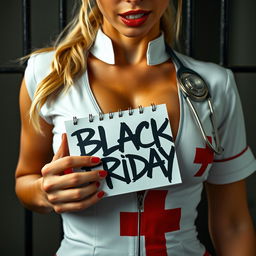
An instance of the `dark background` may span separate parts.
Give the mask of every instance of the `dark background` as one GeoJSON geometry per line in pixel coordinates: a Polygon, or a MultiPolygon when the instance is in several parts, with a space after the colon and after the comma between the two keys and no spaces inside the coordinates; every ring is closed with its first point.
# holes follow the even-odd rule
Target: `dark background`
{"type": "MultiPolygon", "coordinates": [[[[32,237],[29,241],[33,245],[32,252],[26,248],[26,234],[25,223],[25,211],[16,198],[14,190],[14,175],[19,149],[19,131],[20,127],[18,103],[18,96],[22,73],[5,72],[1,71],[1,67],[12,66],[16,65],[15,60],[23,55],[22,36],[22,0],[0,1],[0,82],[1,90],[0,113],[1,118],[0,135],[0,149],[1,165],[0,188],[1,203],[0,220],[1,224],[0,241],[0,251],[2,256],[7,256],[11,255],[24,256],[34,255],[39,256],[54,255],[59,245],[61,235],[60,230],[60,219],[56,214],[42,215],[34,213],[32,219],[33,228],[32,237]]],[[[229,7],[228,32],[229,37],[227,57],[225,65],[234,69],[244,110],[249,144],[256,155],[256,150],[255,127],[256,129],[255,112],[256,74],[256,53],[255,49],[256,41],[256,18],[255,14],[256,6],[256,0],[232,0],[229,7]],[[242,72],[237,67],[251,67],[251,72],[242,72]]],[[[222,0],[207,1],[203,0],[193,0],[193,20],[192,41],[190,54],[195,58],[216,63],[221,63],[220,54],[220,13],[222,0]]],[[[38,48],[48,45],[56,36],[59,30],[58,10],[58,0],[31,0],[31,15],[32,25],[31,29],[32,49],[38,48]]],[[[255,187],[256,175],[252,175],[248,180],[248,197],[251,213],[256,224],[256,191],[255,187]]],[[[68,11],[70,15],[75,0],[68,0],[68,11]]],[[[185,38],[185,33],[181,38],[185,38]]]]}

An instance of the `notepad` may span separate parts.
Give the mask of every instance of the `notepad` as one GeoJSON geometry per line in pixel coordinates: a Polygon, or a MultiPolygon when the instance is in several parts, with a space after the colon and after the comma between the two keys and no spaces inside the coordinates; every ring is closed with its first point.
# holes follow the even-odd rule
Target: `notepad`
{"type": "Polygon", "coordinates": [[[96,169],[103,169],[109,172],[106,179],[102,181],[100,189],[104,190],[107,196],[111,196],[138,191],[159,188],[176,184],[181,183],[180,171],[177,159],[176,152],[165,103],[160,105],[153,105],[146,107],[141,107],[124,111],[113,112],[108,114],[90,115],[84,118],[74,118],[65,122],[70,155],[78,155],[98,156],[102,160],[101,165],[94,168],[83,167],[74,171],[88,171],[96,169]]]}

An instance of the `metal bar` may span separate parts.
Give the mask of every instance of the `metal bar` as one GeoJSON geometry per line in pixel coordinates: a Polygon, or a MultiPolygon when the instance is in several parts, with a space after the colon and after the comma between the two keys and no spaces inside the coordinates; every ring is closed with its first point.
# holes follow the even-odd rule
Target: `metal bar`
{"type": "MultiPolygon", "coordinates": [[[[23,29],[23,54],[26,55],[31,52],[31,0],[22,0],[22,9],[23,29]]],[[[31,211],[25,209],[25,238],[25,255],[28,256],[33,256],[33,216],[31,211]]]]}
{"type": "Polygon", "coordinates": [[[233,72],[240,73],[256,73],[256,66],[229,66],[227,67],[233,71],[233,72]]]}
{"type": "Polygon", "coordinates": [[[23,66],[0,66],[0,73],[24,73],[25,67],[23,66]]]}
{"type": "MultiPolygon", "coordinates": [[[[67,0],[59,0],[59,30],[60,32],[66,27],[67,23],[67,0]]],[[[64,234],[63,227],[62,218],[60,218],[60,230],[59,235],[60,243],[63,238],[64,234]]]]}
{"type": "Polygon", "coordinates": [[[66,27],[67,23],[67,0],[59,0],[59,30],[61,31],[66,27]]]}
{"type": "Polygon", "coordinates": [[[225,66],[229,65],[228,64],[228,52],[229,34],[228,24],[229,16],[229,0],[221,0],[221,4],[220,23],[220,49],[219,64],[225,66]]]}
{"type": "Polygon", "coordinates": [[[193,32],[193,14],[192,16],[193,10],[193,0],[186,0],[186,7],[185,5],[186,11],[186,18],[185,25],[186,23],[185,38],[185,51],[187,55],[191,56],[193,53],[193,44],[192,40],[193,32]]]}
{"type": "Polygon", "coordinates": [[[31,49],[31,11],[31,0],[23,0],[22,9],[23,27],[23,54],[25,55],[29,53],[30,53],[31,49]]]}
{"type": "Polygon", "coordinates": [[[31,211],[25,209],[25,256],[33,256],[33,232],[32,234],[33,226],[33,215],[31,211]]]}

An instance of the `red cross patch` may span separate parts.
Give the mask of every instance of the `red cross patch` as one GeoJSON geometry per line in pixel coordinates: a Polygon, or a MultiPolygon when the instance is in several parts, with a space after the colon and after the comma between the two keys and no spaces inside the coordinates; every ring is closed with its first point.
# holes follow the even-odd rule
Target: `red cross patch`
{"type": "MultiPolygon", "coordinates": [[[[167,256],[165,233],[175,231],[180,229],[181,208],[171,209],[165,209],[165,202],[168,191],[166,190],[150,190],[146,195],[144,202],[144,210],[141,214],[141,228],[140,226],[141,233],[140,235],[145,237],[145,247],[147,256],[167,256]]],[[[120,236],[138,236],[138,212],[120,212],[120,236]]]]}
{"type": "MultiPolygon", "coordinates": [[[[208,166],[208,164],[210,164],[213,162],[214,158],[214,153],[206,144],[205,148],[196,148],[196,152],[195,156],[194,163],[199,164],[201,164],[201,166],[197,173],[193,176],[195,177],[198,177],[203,175],[206,170],[208,166]]],[[[212,138],[208,136],[207,137],[209,140],[211,144],[212,142],[212,138]]]]}

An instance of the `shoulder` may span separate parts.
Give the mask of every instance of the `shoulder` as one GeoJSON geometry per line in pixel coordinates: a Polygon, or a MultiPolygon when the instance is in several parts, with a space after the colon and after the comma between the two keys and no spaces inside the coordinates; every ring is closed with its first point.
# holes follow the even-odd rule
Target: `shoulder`
{"type": "Polygon", "coordinates": [[[50,71],[51,67],[51,63],[52,63],[55,52],[56,51],[52,51],[48,52],[36,53],[31,56],[28,62],[28,68],[30,65],[32,66],[34,75],[37,82],[41,82],[40,81],[43,77],[47,76],[50,71]]]}
{"type": "Polygon", "coordinates": [[[194,59],[194,58],[183,55],[184,54],[177,53],[178,57],[180,58],[184,65],[193,70],[203,77],[209,84],[209,86],[212,84],[220,82],[224,83],[227,82],[228,77],[231,72],[227,69],[221,66],[211,62],[202,61],[194,59]]]}
{"type": "Polygon", "coordinates": [[[36,53],[31,55],[28,61],[27,66],[25,72],[25,77],[24,75],[26,85],[28,90],[28,92],[31,98],[33,98],[34,93],[38,84],[50,73],[51,69],[51,64],[53,60],[54,55],[55,51],[50,51],[48,52],[36,53]]]}
{"type": "MultiPolygon", "coordinates": [[[[237,88],[236,82],[232,71],[214,63],[196,60],[190,57],[177,53],[178,56],[185,66],[191,69],[197,73],[203,78],[207,85],[209,90],[216,116],[216,121],[217,119],[219,125],[223,124],[224,121],[228,119],[234,109],[241,109],[241,104],[239,94],[237,88]]],[[[234,113],[232,114],[240,117],[234,113]]]]}
{"type": "Polygon", "coordinates": [[[232,93],[237,95],[237,89],[235,80],[232,71],[219,65],[214,63],[197,60],[179,53],[176,53],[184,65],[197,73],[204,79],[208,86],[211,95],[213,99],[217,102],[225,102],[229,99],[224,98],[227,92],[232,93]]]}

